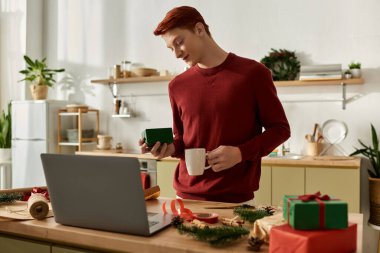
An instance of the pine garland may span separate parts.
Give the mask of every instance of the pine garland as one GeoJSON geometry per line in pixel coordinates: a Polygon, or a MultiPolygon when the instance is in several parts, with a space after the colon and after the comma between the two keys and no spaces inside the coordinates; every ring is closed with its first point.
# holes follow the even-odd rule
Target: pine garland
{"type": "Polygon", "coordinates": [[[207,242],[213,246],[223,246],[241,238],[242,237],[249,234],[249,230],[245,228],[241,227],[221,226],[217,227],[210,227],[206,226],[205,228],[200,228],[196,226],[190,226],[182,224],[176,227],[180,234],[187,234],[194,237],[197,240],[207,242]]]}
{"type": "Polygon", "coordinates": [[[180,234],[186,234],[191,236],[200,241],[208,242],[210,245],[218,247],[223,246],[241,238],[246,235],[249,234],[249,230],[245,228],[241,227],[222,226],[214,227],[204,226],[200,226],[201,222],[192,225],[190,224],[184,224],[184,220],[179,216],[175,216],[172,220],[172,225],[177,228],[177,229],[180,234]]]}
{"type": "Polygon", "coordinates": [[[251,223],[253,223],[257,220],[263,218],[267,216],[271,216],[273,214],[273,210],[272,209],[268,207],[268,208],[253,210],[247,209],[249,208],[240,207],[236,207],[233,212],[235,215],[239,215],[242,219],[251,223]]]}
{"type": "Polygon", "coordinates": [[[9,204],[15,202],[17,200],[22,200],[23,196],[21,193],[2,193],[4,194],[0,194],[0,204],[9,204]]]}

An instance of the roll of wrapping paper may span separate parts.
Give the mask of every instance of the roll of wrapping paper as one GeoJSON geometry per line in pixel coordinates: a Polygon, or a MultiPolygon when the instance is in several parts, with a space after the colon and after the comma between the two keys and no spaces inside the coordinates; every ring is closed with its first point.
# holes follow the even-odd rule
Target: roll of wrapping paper
{"type": "Polygon", "coordinates": [[[39,193],[34,193],[36,194],[31,194],[31,195],[28,201],[28,210],[31,216],[35,219],[40,220],[44,219],[48,215],[49,209],[48,201],[47,200],[44,195],[39,193]]]}

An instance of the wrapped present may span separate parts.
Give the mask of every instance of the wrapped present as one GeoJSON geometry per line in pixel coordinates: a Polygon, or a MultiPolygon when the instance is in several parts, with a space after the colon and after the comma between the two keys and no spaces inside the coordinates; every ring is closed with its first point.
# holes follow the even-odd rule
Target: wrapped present
{"type": "Polygon", "coordinates": [[[347,253],[356,252],[357,242],[357,224],[350,223],[347,229],[321,230],[310,230],[306,231],[302,230],[295,230],[287,224],[273,227],[270,231],[269,253],[273,253],[338,253],[347,253]]]}
{"type": "Polygon", "coordinates": [[[348,207],[347,203],[336,199],[332,199],[327,195],[322,195],[318,192],[314,194],[297,196],[291,195],[285,195],[283,205],[283,216],[293,228],[302,230],[321,229],[343,229],[348,227],[348,207]]]}

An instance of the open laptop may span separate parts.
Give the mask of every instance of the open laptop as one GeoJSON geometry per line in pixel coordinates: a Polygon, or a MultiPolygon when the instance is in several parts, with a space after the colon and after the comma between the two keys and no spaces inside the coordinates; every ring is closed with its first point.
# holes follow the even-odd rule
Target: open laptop
{"type": "Polygon", "coordinates": [[[140,174],[140,166],[137,158],[75,155],[53,154],[41,154],[42,163],[54,213],[55,221],[62,224],[66,225],[124,233],[131,234],[148,236],[171,224],[171,215],[165,215],[158,213],[148,213],[146,207],[140,174]]]}

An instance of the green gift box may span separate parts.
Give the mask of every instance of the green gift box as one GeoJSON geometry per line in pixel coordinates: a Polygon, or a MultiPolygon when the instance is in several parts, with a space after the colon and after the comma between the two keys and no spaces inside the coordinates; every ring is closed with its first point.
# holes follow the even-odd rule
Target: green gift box
{"type": "Polygon", "coordinates": [[[289,225],[296,229],[302,230],[325,229],[344,229],[348,227],[348,207],[347,203],[336,199],[332,199],[327,195],[322,196],[319,192],[315,194],[296,196],[298,195],[285,195],[283,199],[283,218],[288,221],[289,225]]]}
{"type": "Polygon", "coordinates": [[[145,129],[142,134],[142,138],[143,138],[148,147],[150,147],[154,146],[155,143],[159,141],[161,144],[166,143],[168,144],[173,142],[173,133],[172,128],[156,128],[152,129],[145,129]]]}

